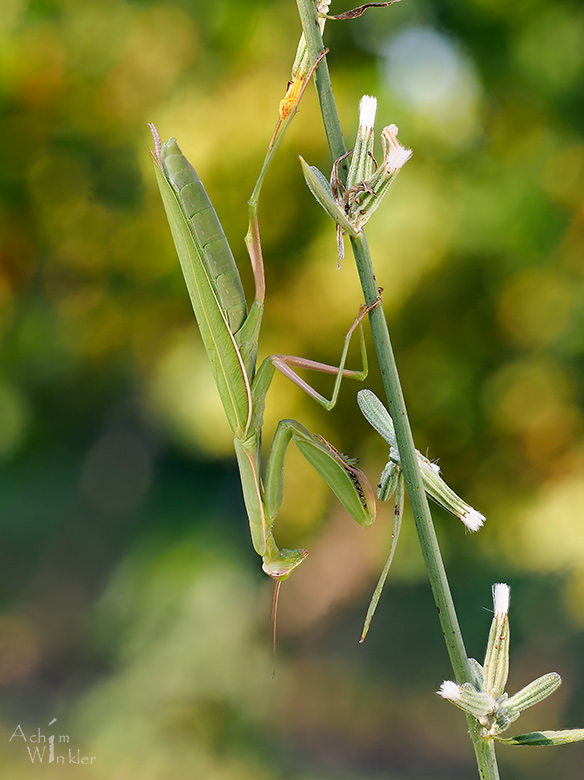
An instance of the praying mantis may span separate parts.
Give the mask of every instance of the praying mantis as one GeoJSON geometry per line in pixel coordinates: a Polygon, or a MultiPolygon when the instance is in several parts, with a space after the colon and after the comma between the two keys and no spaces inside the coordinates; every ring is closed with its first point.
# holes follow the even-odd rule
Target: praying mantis
{"type": "MultiPolygon", "coordinates": [[[[353,460],[342,454],[322,437],[311,433],[295,420],[286,419],[279,421],[262,478],[261,441],[265,398],[275,371],[281,372],[329,411],[335,405],[343,377],[363,380],[367,374],[367,360],[362,321],[369,311],[380,303],[380,297],[368,307],[362,306],[346,336],[338,367],[288,355],[270,355],[256,368],[258,345],[265,295],[265,280],[257,214],[259,194],[270,161],[296,111],[304,91],[326,50],[312,63],[302,34],[285,96],[279,105],[279,116],[263,166],[248,204],[250,219],[245,240],[253,270],[255,297],[249,311],[237,267],[218,217],[197,174],[172,137],[163,145],[154,125],[149,124],[155,142],[153,155],[156,176],[192,305],[226,417],[234,435],[234,445],[254,549],[262,557],[262,569],[279,584],[307,557],[306,549],[279,550],[274,537],[273,527],[283,496],[283,473],[286,450],[291,440],[326,482],[359,525],[368,526],[374,521],[376,512],[374,493],[366,477],[353,460]],[[321,395],[295,372],[298,368],[333,374],[336,378],[330,400],[321,395]],[[358,327],[363,367],[360,372],[345,368],[351,336],[358,327]]],[[[398,163],[385,173],[386,186],[411,153],[394,142],[394,146],[403,153],[398,163]]],[[[317,7],[319,27],[323,30],[330,0],[319,0],[317,7]]],[[[359,15],[366,7],[391,4],[367,4],[354,12],[359,15]]]]}
{"type": "Polygon", "coordinates": [[[364,380],[367,372],[365,345],[361,322],[370,309],[363,306],[346,336],[339,366],[335,367],[292,356],[270,355],[256,368],[258,342],[264,305],[265,287],[257,214],[253,213],[246,239],[254,273],[255,298],[248,312],[238,269],[217,215],[197,174],[172,138],[162,145],[155,127],[150,125],[154,140],[154,158],[157,180],[197,322],[227,419],[234,435],[234,445],[254,549],[261,556],[263,571],[278,582],[285,580],[307,555],[306,549],[279,549],[274,538],[273,527],[283,496],[283,472],[286,449],[291,441],[326,482],[355,520],[363,526],[371,525],[375,517],[375,497],[367,479],[354,463],[320,436],[311,433],[295,420],[283,419],[278,424],[262,478],[261,437],[265,398],[276,368],[327,409],[331,409],[336,402],[343,376],[364,380]],[[330,401],[296,374],[295,367],[337,375],[330,401]],[[359,326],[363,369],[355,372],[345,368],[350,338],[359,326]]]}
{"type": "MultiPolygon", "coordinates": [[[[197,174],[172,138],[162,145],[155,125],[149,124],[154,140],[154,159],[156,176],[192,305],[226,417],[234,435],[234,445],[253,546],[262,559],[262,570],[276,581],[275,599],[280,585],[307,556],[306,549],[279,549],[274,538],[273,527],[283,496],[284,457],[289,443],[293,440],[301,453],[322,477],[356,521],[364,527],[373,523],[376,511],[374,493],[365,475],[356,467],[355,462],[338,451],[322,437],[311,433],[295,420],[286,419],[279,421],[262,478],[261,439],[265,398],[276,368],[328,410],[335,406],[343,376],[363,380],[367,374],[367,359],[361,322],[371,308],[363,306],[346,336],[339,366],[335,367],[293,356],[271,355],[264,360],[256,371],[258,343],[265,298],[265,282],[257,213],[260,189],[271,159],[324,52],[310,67],[308,51],[302,34],[292,70],[292,80],[279,107],[279,117],[264,163],[248,205],[250,217],[246,241],[254,275],[255,298],[248,311],[238,269],[218,217],[197,174]],[[295,367],[337,375],[330,401],[318,393],[295,372],[295,367]],[[361,371],[344,369],[352,333],[359,327],[363,367],[361,371]]],[[[320,0],[318,10],[323,14],[328,11],[329,0],[320,0]]],[[[326,20],[323,15],[319,22],[322,31],[326,20]]]]}

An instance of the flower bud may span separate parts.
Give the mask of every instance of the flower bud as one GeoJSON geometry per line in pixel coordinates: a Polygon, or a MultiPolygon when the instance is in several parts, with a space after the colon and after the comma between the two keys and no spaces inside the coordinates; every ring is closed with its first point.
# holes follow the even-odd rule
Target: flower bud
{"type": "Polygon", "coordinates": [[[499,583],[493,586],[494,614],[491,626],[483,668],[484,672],[484,690],[497,699],[503,694],[507,680],[509,668],[509,622],[508,618],[509,600],[509,586],[503,583],[499,583]]]}
{"type": "MultiPolygon", "coordinates": [[[[460,498],[444,481],[439,474],[440,470],[437,464],[432,462],[416,451],[417,459],[426,493],[444,508],[463,522],[469,530],[476,531],[484,524],[485,517],[460,498]]],[[[380,481],[380,488],[391,475],[391,462],[400,464],[400,458],[392,418],[383,404],[374,393],[368,390],[360,390],[357,397],[360,409],[367,420],[372,426],[385,440],[390,446],[389,461],[385,468],[380,481]]]]}
{"type": "Polygon", "coordinates": [[[361,191],[355,194],[348,190],[348,215],[355,226],[360,228],[365,224],[380,205],[383,198],[400,169],[411,157],[412,151],[401,146],[397,140],[398,127],[392,124],[382,130],[382,139],[384,155],[383,161],[368,181],[364,181],[359,185],[355,185],[351,190],[356,190],[360,186],[361,191]]]}
{"type": "Polygon", "coordinates": [[[373,151],[374,141],[374,123],[377,104],[377,98],[366,95],[361,98],[359,106],[359,126],[346,183],[347,190],[349,190],[360,182],[368,180],[373,173],[374,165],[373,151]]]}
{"type": "Polygon", "coordinates": [[[483,725],[487,725],[489,715],[495,712],[497,704],[494,698],[485,692],[477,691],[471,683],[466,683],[459,685],[452,681],[443,681],[441,687],[437,694],[449,700],[454,704],[475,717],[483,725]]]}
{"type": "Polygon", "coordinates": [[[445,509],[455,516],[459,518],[470,531],[477,531],[484,523],[485,517],[469,505],[452,490],[439,475],[439,469],[436,464],[430,461],[417,451],[418,460],[426,493],[445,509]]]}
{"type": "Polygon", "coordinates": [[[510,698],[504,690],[508,675],[509,657],[509,624],[508,617],[510,594],[510,587],[502,582],[493,586],[494,617],[491,626],[484,666],[483,668],[475,659],[468,659],[472,683],[466,683],[460,686],[449,680],[442,684],[439,694],[475,717],[482,727],[483,740],[495,739],[506,744],[517,745],[555,745],[584,740],[584,729],[527,733],[504,739],[498,735],[508,728],[520,715],[523,710],[538,703],[555,691],[562,682],[558,673],[549,673],[533,681],[510,698]]]}
{"type": "Polygon", "coordinates": [[[401,473],[401,469],[399,465],[390,459],[384,469],[379,480],[377,496],[381,501],[389,501],[395,492],[397,487],[398,480],[401,473]]]}
{"type": "Polygon", "coordinates": [[[483,690],[483,683],[484,679],[483,668],[481,664],[477,660],[473,658],[469,658],[468,661],[472,677],[472,681],[474,685],[477,690],[483,690]]]}
{"type": "Polygon", "coordinates": [[[344,210],[334,198],[329,183],[321,172],[315,166],[309,166],[303,158],[299,157],[306,182],[311,192],[315,198],[334,221],[338,225],[345,231],[354,236],[358,235],[361,229],[356,228],[347,217],[344,210]]]}
{"type": "Polygon", "coordinates": [[[526,686],[513,696],[509,698],[506,704],[506,709],[515,709],[518,713],[538,703],[553,693],[561,684],[561,676],[555,672],[546,674],[532,682],[526,686]]]}
{"type": "Polygon", "coordinates": [[[337,241],[339,253],[339,265],[343,255],[342,232],[348,233],[353,237],[357,236],[370,217],[379,206],[389,186],[401,168],[413,153],[400,145],[397,139],[398,126],[391,124],[382,130],[383,162],[377,167],[373,157],[373,126],[376,108],[376,98],[364,95],[360,103],[360,121],[354,150],[341,156],[333,165],[330,187],[319,170],[310,166],[301,158],[303,172],[309,188],[317,200],[337,225],[337,241]],[[346,184],[341,181],[338,174],[339,165],[349,154],[353,154],[346,184]]]}
{"type": "Polygon", "coordinates": [[[357,397],[358,403],[363,415],[370,424],[385,440],[389,445],[397,451],[397,445],[394,427],[392,419],[388,411],[378,397],[371,390],[363,389],[358,392],[357,397]]]}

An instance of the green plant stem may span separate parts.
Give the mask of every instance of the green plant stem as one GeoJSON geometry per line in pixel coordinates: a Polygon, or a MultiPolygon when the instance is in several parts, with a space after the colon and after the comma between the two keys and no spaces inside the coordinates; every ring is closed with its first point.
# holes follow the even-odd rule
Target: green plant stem
{"type": "MultiPolygon", "coordinates": [[[[390,413],[393,420],[405,482],[431,587],[456,681],[461,684],[471,679],[467,656],[452,597],[448,583],[416,457],[415,448],[383,308],[378,305],[369,314],[371,328],[390,413]]],[[[346,152],[325,57],[316,70],[315,79],[327,138],[333,161],[346,152]]],[[[378,296],[378,287],[366,238],[364,233],[351,240],[366,305],[371,305],[378,296]]],[[[479,726],[474,718],[467,716],[480,776],[484,780],[498,780],[499,776],[492,742],[483,742],[479,726]]],[[[311,59],[313,63],[324,48],[312,0],[296,0],[311,59]]]]}

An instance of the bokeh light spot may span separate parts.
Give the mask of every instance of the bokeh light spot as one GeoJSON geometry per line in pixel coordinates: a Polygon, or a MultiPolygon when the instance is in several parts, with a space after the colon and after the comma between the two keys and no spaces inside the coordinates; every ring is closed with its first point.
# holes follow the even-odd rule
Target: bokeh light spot
{"type": "Polygon", "coordinates": [[[500,309],[500,319],[505,329],[518,343],[538,345],[548,344],[558,337],[566,327],[570,316],[573,299],[573,290],[565,279],[551,269],[541,271],[531,269],[518,274],[509,281],[501,294],[500,309]]]}
{"type": "Polygon", "coordinates": [[[386,46],[385,53],[384,75],[392,90],[414,114],[427,120],[433,120],[442,127],[445,134],[449,133],[458,138],[474,133],[474,122],[481,93],[477,75],[473,64],[456,43],[435,30],[421,27],[410,27],[393,37],[386,46]]]}
{"type": "Polygon", "coordinates": [[[188,334],[175,339],[160,358],[151,378],[149,393],[149,407],[155,418],[167,428],[175,440],[183,445],[217,457],[228,455],[232,458],[233,435],[226,421],[224,412],[203,347],[193,325],[188,334]]]}
{"type": "Polygon", "coordinates": [[[581,532],[584,502],[584,484],[579,475],[557,483],[553,483],[538,493],[533,502],[520,518],[521,528],[519,542],[515,550],[514,557],[517,564],[538,573],[556,571],[567,573],[572,569],[581,570],[584,557],[584,536],[581,532]],[[521,550],[521,555],[517,557],[517,550],[521,550]]]}
{"type": "Polygon", "coordinates": [[[584,144],[576,144],[559,150],[546,161],[542,173],[542,178],[544,187],[549,196],[557,203],[570,209],[578,209],[584,201],[584,144]]]}

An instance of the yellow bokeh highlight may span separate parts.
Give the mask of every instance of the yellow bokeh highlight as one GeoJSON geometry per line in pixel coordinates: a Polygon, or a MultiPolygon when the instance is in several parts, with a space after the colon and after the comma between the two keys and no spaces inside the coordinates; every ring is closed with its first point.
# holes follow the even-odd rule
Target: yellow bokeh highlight
{"type": "Polygon", "coordinates": [[[107,111],[122,116],[142,111],[156,99],[161,99],[171,88],[182,71],[196,56],[198,47],[196,30],[191,16],[177,6],[155,6],[139,14],[134,20],[124,44],[119,61],[112,70],[103,87],[102,97],[107,111]],[[148,85],[148,91],[143,90],[144,84],[148,85]]]}
{"type": "Polygon", "coordinates": [[[489,411],[496,428],[507,435],[518,438],[521,444],[521,457],[525,459],[525,467],[535,467],[541,474],[553,474],[556,460],[572,447],[581,434],[583,426],[582,416],[573,399],[574,391],[569,380],[558,367],[547,361],[535,360],[514,363],[502,368],[490,383],[487,394],[489,411]]]}
{"type": "Polygon", "coordinates": [[[584,485],[580,475],[576,474],[543,487],[536,495],[528,507],[522,510],[517,519],[517,529],[512,535],[515,548],[514,559],[518,567],[540,573],[556,572],[570,576],[573,571],[581,572],[584,566],[584,527],[583,523],[584,485]]]}
{"type": "Polygon", "coordinates": [[[552,342],[560,336],[568,324],[575,301],[575,291],[569,280],[552,267],[544,269],[527,269],[517,274],[508,281],[501,294],[500,309],[500,319],[504,328],[517,343],[542,347],[552,342]]]}
{"type": "Polygon", "coordinates": [[[382,297],[386,307],[395,308],[416,288],[422,279],[440,265],[443,260],[452,237],[453,217],[451,208],[443,195],[441,183],[431,170],[418,168],[415,159],[408,162],[391,187],[386,199],[387,211],[375,214],[367,228],[367,235],[376,266],[376,278],[383,291],[382,297]]]}
{"type": "Polygon", "coordinates": [[[148,406],[153,417],[166,427],[176,441],[182,445],[213,457],[233,457],[233,435],[227,422],[202,343],[194,326],[187,332],[169,341],[167,349],[161,354],[151,374],[148,392],[148,406]]]}
{"type": "Polygon", "coordinates": [[[514,362],[503,366],[494,377],[490,385],[487,398],[490,412],[497,427],[503,430],[515,432],[524,432],[541,423],[556,419],[560,419],[572,400],[573,390],[570,382],[560,367],[545,359],[532,358],[514,362]]]}
{"type": "Polygon", "coordinates": [[[560,149],[547,160],[542,171],[542,180],[545,188],[550,197],[560,205],[570,209],[577,210],[584,205],[584,144],[573,144],[560,149]]]}

